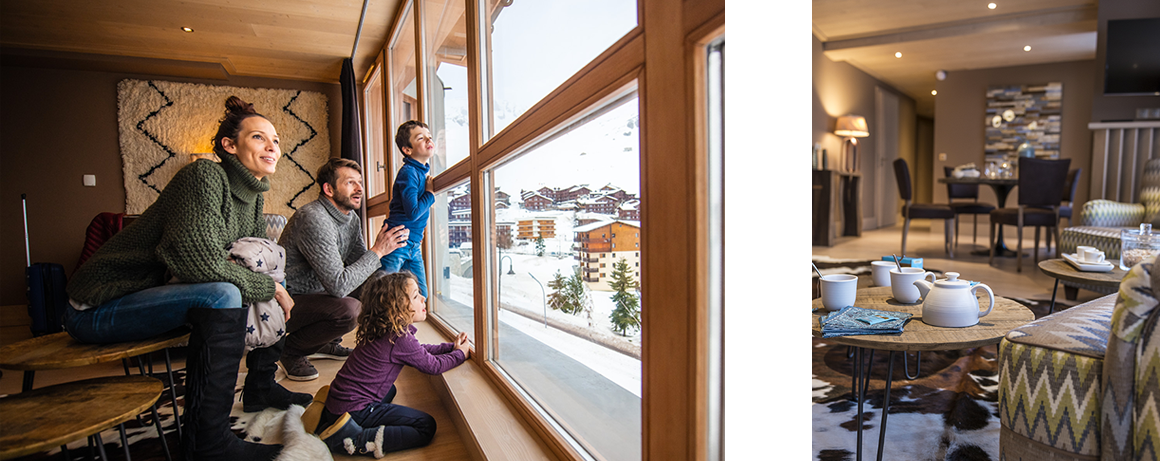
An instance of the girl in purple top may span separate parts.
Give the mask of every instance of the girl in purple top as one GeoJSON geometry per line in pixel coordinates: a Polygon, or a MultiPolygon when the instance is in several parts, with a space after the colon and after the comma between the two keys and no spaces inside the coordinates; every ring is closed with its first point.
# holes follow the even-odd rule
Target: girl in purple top
{"type": "Polygon", "coordinates": [[[420,344],[413,334],[417,330],[412,324],[426,319],[425,297],[421,295],[415,276],[407,272],[397,272],[385,275],[369,283],[362,295],[363,306],[358,319],[356,346],[332,382],[316,432],[332,452],[350,454],[372,454],[381,459],[386,453],[428,445],[436,430],[436,422],[431,416],[421,411],[390,403],[396,394],[394,383],[404,365],[410,365],[427,374],[440,374],[464,362],[469,354],[467,335],[461,332],[453,343],[420,344]]]}

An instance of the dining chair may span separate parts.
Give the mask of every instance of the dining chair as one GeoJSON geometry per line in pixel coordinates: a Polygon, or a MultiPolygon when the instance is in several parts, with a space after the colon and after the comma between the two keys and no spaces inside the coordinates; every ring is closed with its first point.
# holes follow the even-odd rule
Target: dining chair
{"type": "MultiPolygon", "coordinates": [[[[1072,214],[1075,203],[1075,194],[1078,187],[1078,177],[1082,172],[1082,167],[1069,171],[1062,195],[1059,213],[1060,219],[1060,226],[1063,227],[1063,218],[1067,218],[1069,227],[1073,224],[1072,214]]],[[[1045,247],[1049,252],[1052,247],[1052,236],[1049,232],[1046,236],[1046,243],[1045,247]]]]}
{"type": "Polygon", "coordinates": [[[906,254],[906,244],[911,219],[941,219],[946,221],[944,228],[945,239],[944,248],[949,257],[953,259],[954,239],[955,229],[954,222],[956,215],[954,211],[950,206],[943,204],[928,204],[912,203],[912,192],[911,179],[907,162],[900,158],[895,160],[893,164],[899,191],[900,198],[904,200],[902,212],[904,219],[904,227],[902,237],[902,246],[900,254],[906,254]]]}
{"type": "Polygon", "coordinates": [[[1060,214],[1061,222],[1063,218],[1068,218],[1069,227],[1072,224],[1072,215],[1075,202],[1075,196],[1078,186],[1078,178],[1082,171],[1082,167],[1069,171],[1065,184],[1063,194],[1061,198],[1060,214]]]}
{"type": "Polygon", "coordinates": [[[1023,226],[1035,226],[1034,249],[1034,259],[1037,264],[1039,256],[1038,251],[1040,227],[1050,227],[1055,237],[1055,242],[1059,241],[1059,213],[1060,203],[1068,173],[1070,159],[1052,160],[1020,157],[1018,167],[1019,174],[1017,207],[996,209],[990,213],[990,253],[989,264],[993,264],[997,225],[1013,225],[1017,227],[1017,246],[1016,250],[1017,272],[1021,272],[1022,263],[1023,226]]]}
{"type": "MultiPolygon", "coordinates": [[[[977,243],[978,214],[988,214],[995,209],[994,205],[978,201],[979,189],[979,184],[951,184],[947,183],[948,205],[955,211],[955,247],[957,247],[960,234],[959,229],[959,215],[964,214],[973,215],[973,235],[972,244],[977,243]],[[965,201],[955,202],[954,199],[969,199],[972,201],[965,201]]],[[[944,166],[944,177],[951,177],[954,167],[944,166]]]]}

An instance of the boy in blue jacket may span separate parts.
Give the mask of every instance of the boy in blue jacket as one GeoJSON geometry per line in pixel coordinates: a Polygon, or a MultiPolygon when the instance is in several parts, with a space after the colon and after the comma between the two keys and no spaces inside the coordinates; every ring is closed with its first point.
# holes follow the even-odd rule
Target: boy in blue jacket
{"type": "Polygon", "coordinates": [[[435,152],[435,145],[428,126],[421,122],[412,120],[404,123],[397,130],[395,142],[404,155],[404,161],[396,177],[389,206],[389,214],[384,225],[388,229],[402,224],[410,231],[407,245],[381,258],[382,269],[389,273],[407,270],[416,276],[421,295],[427,297],[427,287],[421,245],[430,210],[434,200],[432,184],[428,176],[429,166],[428,161],[435,152]]]}

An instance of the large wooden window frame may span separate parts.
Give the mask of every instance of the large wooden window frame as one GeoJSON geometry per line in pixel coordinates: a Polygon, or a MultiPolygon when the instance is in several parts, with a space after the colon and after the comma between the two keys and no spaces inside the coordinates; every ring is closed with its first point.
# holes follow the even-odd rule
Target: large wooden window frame
{"type": "MultiPolygon", "coordinates": [[[[469,156],[433,178],[436,194],[464,181],[470,180],[473,248],[473,288],[476,348],[472,358],[555,455],[563,459],[587,459],[572,447],[492,362],[493,348],[480,346],[494,342],[494,316],[497,282],[494,273],[494,213],[490,169],[524,147],[533,144],[636,81],[641,124],[641,252],[642,296],[649,305],[665,306],[664,310],[643,309],[642,362],[642,459],[718,459],[717,441],[710,441],[709,353],[708,208],[707,122],[705,103],[705,46],[724,35],[724,0],[692,1],[638,0],[638,26],[484,143],[484,125],[493,126],[484,110],[486,90],[480,64],[483,35],[479,21],[485,0],[467,0],[468,33],[469,156]]],[[[391,75],[390,45],[399,32],[407,9],[411,9],[415,37],[417,101],[416,114],[425,122],[428,78],[422,0],[402,1],[382,59],[386,76],[391,75]]],[[[386,215],[390,191],[368,199],[367,218],[386,215]]],[[[436,316],[428,320],[447,337],[454,331],[436,316]]],[[[392,176],[399,166],[392,154],[386,173],[392,176]]],[[[384,91],[388,110],[395,96],[394,91],[384,91]]],[[[430,255],[432,239],[425,239],[424,252],[430,255]]],[[[383,132],[393,134],[393,126],[383,132]]]]}

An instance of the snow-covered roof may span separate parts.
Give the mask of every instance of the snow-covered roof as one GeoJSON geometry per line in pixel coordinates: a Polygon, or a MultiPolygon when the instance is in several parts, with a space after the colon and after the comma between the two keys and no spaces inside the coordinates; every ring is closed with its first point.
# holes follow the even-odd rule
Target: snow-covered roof
{"type": "Polygon", "coordinates": [[[619,209],[624,210],[634,210],[639,208],[640,201],[635,199],[631,199],[626,201],[619,206],[619,209]]]}
{"type": "Polygon", "coordinates": [[[586,232],[594,230],[608,225],[613,223],[618,220],[604,220],[573,228],[573,232],[586,232]]]}
{"type": "Polygon", "coordinates": [[[619,223],[640,229],[640,222],[635,220],[614,219],[616,220],[610,220],[600,221],[577,227],[572,230],[577,233],[583,232],[588,232],[615,223],[619,223]]]}

